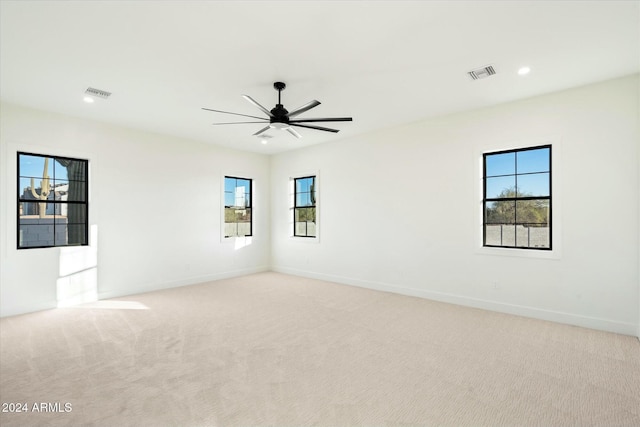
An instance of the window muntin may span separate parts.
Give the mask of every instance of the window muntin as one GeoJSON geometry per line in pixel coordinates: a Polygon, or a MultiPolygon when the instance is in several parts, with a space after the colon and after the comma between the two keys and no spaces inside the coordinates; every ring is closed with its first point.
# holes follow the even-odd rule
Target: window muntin
{"type": "Polygon", "coordinates": [[[88,245],[88,160],[18,152],[17,159],[18,190],[17,217],[17,249],[88,245]]]}
{"type": "Polygon", "coordinates": [[[483,159],[483,245],[490,247],[520,248],[550,250],[552,233],[551,222],[551,145],[540,146],[492,153],[484,153],[483,159]]]}
{"type": "Polygon", "coordinates": [[[252,179],[225,176],[224,181],[224,234],[225,238],[239,236],[252,236],[252,179]]]}
{"type": "Polygon", "coordinates": [[[307,176],[307,177],[294,178],[294,236],[299,237],[317,237],[316,206],[316,176],[307,176]]]}

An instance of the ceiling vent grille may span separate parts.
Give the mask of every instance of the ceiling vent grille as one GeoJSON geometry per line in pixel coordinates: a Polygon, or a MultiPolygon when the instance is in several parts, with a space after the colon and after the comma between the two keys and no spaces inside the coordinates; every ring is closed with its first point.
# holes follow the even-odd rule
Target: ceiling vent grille
{"type": "Polygon", "coordinates": [[[108,99],[111,94],[110,92],[105,91],[97,89],[90,87],[88,87],[85,92],[86,94],[100,98],[104,99],[108,99]]]}
{"type": "Polygon", "coordinates": [[[496,74],[496,72],[493,66],[488,66],[470,71],[467,74],[474,80],[483,79],[491,76],[492,75],[496,74]]]}

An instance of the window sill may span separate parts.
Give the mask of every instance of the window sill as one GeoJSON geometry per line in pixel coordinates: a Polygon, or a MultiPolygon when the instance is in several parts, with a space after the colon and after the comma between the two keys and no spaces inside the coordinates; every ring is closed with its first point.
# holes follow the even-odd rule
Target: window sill
{"type": "Polygon", "coordinates": [[[490,247],[486,247],[482,246],[477,248],[475,252],[479,255],[502,256],[537,259],[560,259],[560,251],[556,249],[549,250],[541,249],[535,249],[490,247]]]}

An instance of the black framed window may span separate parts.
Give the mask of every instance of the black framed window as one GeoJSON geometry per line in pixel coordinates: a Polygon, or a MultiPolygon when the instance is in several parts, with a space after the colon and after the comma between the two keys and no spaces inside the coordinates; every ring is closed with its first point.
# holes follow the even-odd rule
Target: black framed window
{"type": "Polygon", "coordinates": [[[316,206],[316,176],[308,176],[294,179],[294,236],[305,237],[317,237],[316,206]]]}
{"type": "Polygon", "coordinates": [[[225,210],[224,237],[245,236],[252,236],[252,179],[225,176],[224,181],[224,202],[225,210]]]}
{"type": "Polygon", "coordinates": [[[17,156],[18,193],[17,249],[88,245],[88,160],[20,152],[17,156]]]}
{"type": "Polygon", "coordinates": [[[483,154],[483,246],[551,250],[552,235],[551,212],[552,205],[551,188],[551,145],[526,148],[483,154]]]}

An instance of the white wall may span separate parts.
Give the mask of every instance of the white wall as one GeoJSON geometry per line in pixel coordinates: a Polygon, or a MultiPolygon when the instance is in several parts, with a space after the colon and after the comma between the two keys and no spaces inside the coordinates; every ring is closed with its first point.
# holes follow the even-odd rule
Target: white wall
{"type": "Polygon", "coordinates": [[[322,145],[276,155],[271,158],[272,212],[272,270],[362,286],[634,335],[639,333],[639,194],[638,75],[466,113],[462,113],[322,145]],[[554,251],[548,252],[480,248],[481,152],[547,143],[553,143],[553,191],[554,251]],[[289,238],[290,215],[287,179],[301,170],[320,170],[321,235],[318,244],[289,238]]]}
{"type": "Polygon", "coordinates": [[[97,298],[127,295],[269,269],[352,284],[640,336],[640,175],[638,75],[480,110],[452,115],[336,142],[266,157],[5,104],[1,104],[0,143],[0,312],[2,316],[55,307],[67,298],[94,292],[97,298]],[[552,253],[508,250],[487,250],[480,247],[480,156],[483,151],[551,142],[554,148],[554,249],[552,253]],[[90,159],[90,221],[93,233],[90,247],[16,250],[16,151],[28,151],[90,159]],[[225,174],[255,178],[255,237],[249,241],[221,240],[221,177],[225,174]],[[320,239],[291,239],[290,176],[319,173],[320,239]],[[414,224],[409,232],[403,223],[414,224]]]}
{"type": "Polygon", "coordinates": [[[269,266],[270,230],[269,157],[239,152],[176,138],[120,128],[99,123],[10,105],[1,104],[0,164],[2,169],[0,187],[0,280],[0,315],[4,316],[48,308],[84,299],[114,297],[266,270],[269,266]],[[16,250],[16,153],[21,151],[85,158],[90,160],[90,209],[91,245],[87,247],[16,250]],[[254,238],[245,240],[221,239],[222,178],[226,173],[254,179],[254,238]]]}

